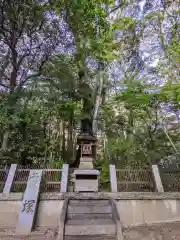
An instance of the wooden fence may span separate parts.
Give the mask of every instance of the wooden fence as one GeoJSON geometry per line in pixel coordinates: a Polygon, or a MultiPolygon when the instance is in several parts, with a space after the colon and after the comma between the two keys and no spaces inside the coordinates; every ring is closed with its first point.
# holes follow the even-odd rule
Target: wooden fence
{"type": "MultiPolygon", "coordinates": [[[[42,181],[41,185],[40,192],[56,192],[60,191],[61,177],[61,169],[43,169],[42,181]]],[[[30,169],[18,169],[15,174],[12,186],[11,192],[24,192],[27,184],[28,178],[30,171],[30,169]]]]}
{"type": "Polygon", "coordinates": [[[117,180],[117,186],[118,192],[129,192],[133,191],[138,192],[151,192],[155,190],[154,178],[153,177],[152,170],[139,169],[133,170],[135,169],[118,169],[116,170],[117,180]]]}
{"type": "MultiPolygon", "coordinates": [[[[162,168],[154,165],[149,169],[116,169],[114,164],[109,166],[109,171],[104,172],[103,169],[97,169],[100,171],[99,186],[99,191],[104,192],[151,192],[155,191],[162,192],[166,191],[173,192],[180,191],[180,168],[172,169],[162,168]]],[[[34,166],[30,168],[24,168],[13,163],[9,168],[5,167],[0,169],[0,192],[8,193],[11,192],[23,192],[25,191],[29,175],[31,169],[42,169],[42,176],[41,183],[40,192],[66,192],[68,187],[68,191],[73,191],[75,179],[72,174],[75,169],[69,169],[68,165],[64,164],[62,168],[40,168],[43,166],[34,166]]]]}
{"type": "Polygon", "coordinates": [[[29,175],[31,169],[38,169],[42,169],[42,176],[40,191],[41,192],[60,192],[62,179],[62,175],[63,167],[62,169],[57,167],[52,169],[44,168],[43,167],[43,170],[40,165],[38,166],[36,165],[31,168],[23,168],[23,166],[17,166],[16,164],[12,164],[9,168],[0,169],[0,192],[8,193],[9,192],[23,192],[25,191],[29,175]]]}
{"type": "Polygon", "coordinates": [[[171,168],[165,168],[159,167],[160,174],[162,182],[164,189],[165,192],[175,192],[180,191],[180,168],[175,168],[169,167],[171,168]]]}

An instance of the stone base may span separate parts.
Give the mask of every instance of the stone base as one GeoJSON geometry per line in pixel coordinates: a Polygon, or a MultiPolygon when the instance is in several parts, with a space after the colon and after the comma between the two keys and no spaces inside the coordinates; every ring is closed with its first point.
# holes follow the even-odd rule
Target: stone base
{"type": "Polygon", "coordinates": [[[98,178],[99,174],[100,174],[98,170],[92,169],[94,170],[83,170],[79,169],[74,171],[75,179],[75,192],[98,192],[98,178]]]}
{"type": "Polygon", "coordinates": [[[80,160],[79,169],[93,169],[93,161],[92,157],[81,157],[80,160]]]}
{"type": "Polygon", "coordinates": [[[93,180],[87,179],[89,180],[83,179],[85,180],[76,180],[75,185],[75,192],[98,192],[98,180],[93,180]]]}

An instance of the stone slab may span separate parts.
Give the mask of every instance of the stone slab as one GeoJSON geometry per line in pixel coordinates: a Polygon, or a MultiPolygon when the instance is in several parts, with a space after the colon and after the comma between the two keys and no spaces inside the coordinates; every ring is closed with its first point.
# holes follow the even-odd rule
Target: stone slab
{"type": "Polygon", "coordinates": [[[117,192],[117,181],[116,170],[115,165],[109,165],[110,178],[111,192],[117,192]]]}
{"type": "Polygon", "coordinates": [[[80,225],[80,226],[84,224],[85,225],[100,225],[98,226],[105,225],[114,225],[114,221],[113,223],[112,219],[85,219],[79,220],[73,219],[75,220],[69,220],[65,223],[68,225],[73,225],[77,226],[80,225]]]}
{"type": "Polygon", "coordinates": [[[74,206],[91,206],[93,205],[98,206],[96,205],[101,206],[106,206],[110,204],[110,201],[108,200],[87,200],[89,201],[85,200],[70,200],[69,203],[69,205],[74,206]]]}
{"type": "Polygon", "coordinates": [[[11,164],[11,166],[9,170],[8,176],[3,190],[3,193],[10,193],[12,186],[15,175],[17,168],[17,164],[11,164]]]}
{"type": "Polygon", "coordinates": [[[93,161],[92,157],[88,157],[84,156],[80,158],[80,162],[92,162],[93,161]]]}
{"type": "Polygon", "coordinates": [[[85,170],[78,169],[74,171],[73,174],[76,175],[95,175],[99,176],[100,174],[99,170],[94,169],[90,170],[92,169],[85,169],[87,170],[83,169],[85,170]]]}
{"type": "Polygon", "coordinates": [[[117,236],[117,240],[122,240],[123,238],[123,234],[122,227],[119,214],[118,209],[116,203],[116,201],[112,200],[111,199],[112,212],[112,216],[113,220],[116,224],[117,236]]]}
{"type": "Polygon", "coordinates": [[[94,221],[89,220],[83,221],[85,220],[80,221],[79,220],[77,224],[77,220],[68,220],[66,224],[65,231],[65,235],[93,235],[91,236],[98,234],[107,234],[111,235],[112,234],[116,234],[116,227],[114,223],[110,220],[109,219],[105,219],[105,220],[109,220],[107,221],[102,222],[102,220],[98,221],[97,220],[93,222],[94,221]]]}
{"type": "Polygon", "coordinates": [[[157,165],[152,165],[152,171],[154,178],[155,183],[157,191],[160,192],[164,192],[164,190],[160,175],[159,170],[157,165]]]}
{"type": "MultiPolygon", "coordinates": [[[[90,235],[74,235],[76,236],[69,235],[71,236],[65,235],[64,239],[67,240],[92,240],[92,236],[90,235]]],[[[106,235],[102,235],[96,234],[98,235],[93,235],[93,240],[117,240],[116,237],[116,235],[108,235],[110,234],[106,235]]]]}
{"type": "Polygon", "coordinates": [[[76,179],[75,182],[75,192],[98,192],[98,179],[93,180],[91,179],[79,179],[81,180],[76,179]]]}
{"type": "Polygon", "coordinates": [[[68,203],[68,199],[66,199],[63,204],[61,213],[59,221],[58,231],[58,235],[56,240],[63,240],[64,238],[65,223],[66,219],[67,211],[68,203]]]}
{"type": "Polygon", "coordinates": [[[21,204],[18,222],[16,228],[16,234],[22,234],[20,235],[26,234],[30,234],[33,226],[34,220],[36,213],[38,201],[40,186],[42,175],[42,170],[30,170],[29,176],[27,184],[21,204]]]}
{"type": "Polygon", "coordinates": [[[83,156],[85,157],[81,157],[80,160],[79,169],[93,169],[94,168],[93,164],[93,160],[92,157],[91,157],[83,156]]]}
{"type": "Polygon", "coordinates": [[[93,169],[94,167],[92,162],[80,162],[79,167],[79,169],[93,169]]]}
{"type": "Polygon", "coordinates": [[[63,166],[61,176],[61,180],[60,191],[63,192],[67,192],[68,184],[68,179],[69,165],[67,164],[63,164],[63,166]]]}
{"type": "Polygon", "coordinates": [[[108,214],[112,213],[112,209],[110,205],[108,206],[86,206],[88,207],[84,206],[73,206],[69,205],[68,208],[68,214],[78,214],[80,213],[87,214],[100,213],[98,214],[104,213],[108,214]]]}
{"type": "Polygon", "coordinates": [[[67,220],[74,219],[74,220],[77,219],[75,220],[90,219],[111,219],[112,217],[112,213],[91,213],[87,214],[86,212],[86,214],[82,213],[78,213],[74,214],[73,213],[69,213],[67,216],[67,220]]]}

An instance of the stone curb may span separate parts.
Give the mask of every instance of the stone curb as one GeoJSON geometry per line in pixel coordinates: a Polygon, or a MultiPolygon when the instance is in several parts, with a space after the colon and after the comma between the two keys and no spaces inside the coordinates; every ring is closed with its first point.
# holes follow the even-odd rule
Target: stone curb
{"type": "MultiPolygon", "coordinates": [[[[84,200],[93,199],[104,199],[125,200],[173,200],[180,200],[180,192],[167,192],[163,193],[141,192],[129,192],[109,193],[104,192],[94,193],[71,193],[73,192],[65,193],[60,193],[56,192],[58,193],[44,193],[40,194],[40,200],[64,200],[68,198],[69,199],[80,199],[84,200]]],[[[23,193],[11,193],[7,194],[3,193],[0,193],[0,201],[21,201],[23,196],[23,193]]]]}

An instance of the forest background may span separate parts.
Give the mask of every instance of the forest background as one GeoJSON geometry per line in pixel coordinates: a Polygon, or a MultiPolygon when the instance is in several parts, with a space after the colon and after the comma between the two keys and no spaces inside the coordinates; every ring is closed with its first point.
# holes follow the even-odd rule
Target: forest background
{"type": "Polygon", "coordinates": [[[114,163],[119,168],[143,168],[155,163],[170,163],[172,159],[175,164],[179,164],[180,156],[180,136],[179,131],[180,121],[180,0],[123,0],[119,1],[105,0],[51,0],[47,1],[29,0],[2,0],[0,5],[0,160],[2,164],[6,163],[31,164],[41,163],[45,166],[60,166],[64,163],[72,163],[76,158],[76,140],[82,116],[82,97],[89,93],[83,88],[77,73],[82,69],[86,72],[86,82],[92,89],[93,119],[93,131],[98,139],[98,147],[96,165],[106,169],[109,163],[114,163]]]}

